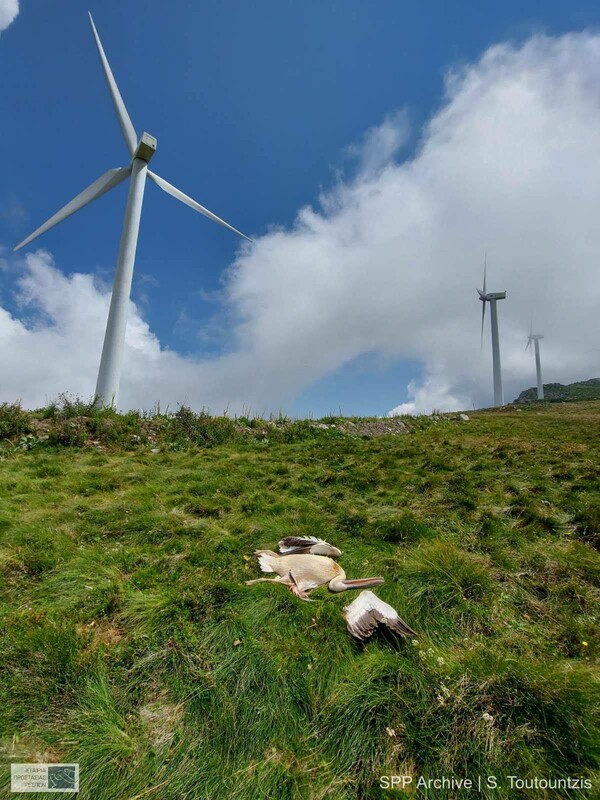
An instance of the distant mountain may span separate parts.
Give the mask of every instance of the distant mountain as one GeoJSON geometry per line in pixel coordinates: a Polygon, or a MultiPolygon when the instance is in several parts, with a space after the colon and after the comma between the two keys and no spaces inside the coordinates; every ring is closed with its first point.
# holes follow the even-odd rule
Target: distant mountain
{"type": "MultiPolygon", "coordinates": [[[[545,400],[551,402],[567,402],[593,400],[600,399],[600,378],[595,378],[588,380],[565,385],[558,383],[554,383],[544,384],[544,392],[545,400]]],[[[533,387],[522,392],[513,402],[516,403],[525,403],[537,401],[537,389],[533,387]]]]}

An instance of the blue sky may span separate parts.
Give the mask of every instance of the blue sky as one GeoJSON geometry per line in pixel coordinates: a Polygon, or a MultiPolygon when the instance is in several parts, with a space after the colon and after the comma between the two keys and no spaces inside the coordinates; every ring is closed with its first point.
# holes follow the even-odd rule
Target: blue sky
{"type": "MultiPolygon", "coordinates": [[[[405,3],[389,0],[208,2],[139,0],[91,2],[33,0],[22,5],[18,18],[0,37],[0,102],[3,109],[0,243],[10,248],[106,169],[126,164],[128,160],[99,64],[86,13],[91,10],[120,89],[137,131],[147,130],[159,139],[152,169],[247,234],[259,238],[275,226],[291,227],[299,210],[357,168],[346,149],[400,108],[406,108],[412,131],[400,155],[408,157],[418,144],[421,128],[443,100],[443,73],[452,65],[473,62],[494,42],[521,41],[540,31],[553,36],[569,31],[595,29],[600,20],[600,6],[593,2],[405,3]]],[[[231,347],[225,320],[219,319],[221,278],[240,244],[235,236],[172,200],[151,184],[147,185],[132,297],[162,346],[186,355],[216,358],[231,347]]],[[[381,413],[406,399],[408,382],[422,374],[418,358],[384,357],[367,352],[298,391],[285,410],[317,416],[341,408],[346,413],[381,413]]],[[[111,282],[126,194],[125,184],[40,238],[63,273],[91,273],[111,282]]],[[[18,273],[12,270],[0,272],[0,298],[9,313],[20,314],[13,292],[18,273]]]]}

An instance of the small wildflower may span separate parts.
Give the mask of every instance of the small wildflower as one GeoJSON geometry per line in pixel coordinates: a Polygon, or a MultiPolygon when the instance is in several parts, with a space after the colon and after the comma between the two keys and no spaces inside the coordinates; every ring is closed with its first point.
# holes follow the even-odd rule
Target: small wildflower
{"type": "Polygon", "coordinates": [[[236,647],[237,647],[242,644],[241,640],[237,639],[233,642],[233,646],[236,647]]]}
{"type": "Polygon", "coordinates": [[[440,656],[440,657],[437,658],[437,663],[440,665],[444,665],[445,663],[445,662],[444,658],[440,656]]]}
{"type": "Polygon", "coordinates": [[[587,647],[588,646],[588,642],[586,641],[582,641],[581,643],[583,647],[587,647]]]}
{"type": "Polygon", "coordinates": [[[418,646],[419,644],[419,643],[418,639],[411,639],[413,647],[414,646],[418,646]]]}
{"type": "Polygon", "coordinates": [[[494,719],[492,715],[487,712],[484,712],[482,715],[483,718],[486,722],[491,723],[495,720],[494,719]]]}
{"type": "Polygon", "coordinates": [[[396,733],[394,729],[389,727],[386,727],[386,731],[389,737],[395,737],[396,735],[396,733]]]}

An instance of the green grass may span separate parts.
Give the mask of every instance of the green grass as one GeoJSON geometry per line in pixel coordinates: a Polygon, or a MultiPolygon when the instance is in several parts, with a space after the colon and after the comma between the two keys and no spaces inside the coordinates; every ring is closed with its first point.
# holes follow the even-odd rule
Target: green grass
{"type": "MultiPolygon", "coordinates": [[[[100,412],[73,404],[28,415],[16,407],[0,407],[5,442],[0,467],[0,795],[8,797],[9,761],[79,761],[82,800],[217,800],[374,799],[407,795],[379,788],[380,775],[496,775],[501,787],[488,795],[495,800],[534,796],[508,789],[505,776],[598,777],[600,738],[598,669],[600,576],[600,403],[551,405],[473,414],[466,424],[447,417],[415,419],[410,434],[364,439],[299,421],[218,420],[185,412],[157,418],[100,412]],[[344,550],[341,561],[349,576],[384,575],[385,583],[377,590],[420,635],[413,642],[382,634],[362,646],[348,636],[340,611],[352,596],[316,591],[313,603],[302,603],[280,587],[267,584],[245,587],[244,580],[260,575],[252,551],[257,547],[274,547],[283,534],[321,535],[344,550]]],[[[555,791],[538,797],[589,798],[590,793],[555,791]]],[[[433,790],[422,797],[455,797],[433,790]]]]}

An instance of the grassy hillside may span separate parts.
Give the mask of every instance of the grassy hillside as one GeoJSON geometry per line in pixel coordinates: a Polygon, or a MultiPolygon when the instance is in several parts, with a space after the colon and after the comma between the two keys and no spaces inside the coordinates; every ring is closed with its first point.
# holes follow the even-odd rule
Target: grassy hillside
{"type": "MultiPolygon", "coordinates": [[[[546,401],[555,402],[570,402],[600,400],[600,378],[595,378],[586,381],[582,381],[564,385],[560,383],[552,383],[544,384],[544,396],[546,401]]],[[[537,402],[537,387],[533,387],[524,390],[514,402],[518,403],[537,402]]]]}
{"type": "MultiPolygon", "coordinates": [[[[506,776],[591,776],[598,767],[600,688],[597,681],[600,559],[600,402],[479,412],[466,421],[445,417],[409,421],[408,433],[361,438],[369,429],[333,419],[319,424],[212,421],[183,414],[178,421],[80,414],[81,409],[50,409],[34,417],[4,406],[0,481],[0,797],[8,797],[9,761],[77,761],[81,766],[81,800],[297,800],[405,797],[379,788],[379,775],[497,776],[500,788],[480,797],[591,797],[588,791],[519,792],[506,786],[506,776]],[[260,575],[252,553],[291,533],[320,535],[342,548],[341,562],[350,577],[383,575],[387,582],[377,590],[420,635],[413,641],[379,635],[363,646],[350,639],[339,611],[356,594],[316,591],[314,603],[302,603],[281,587],[265,584],[246,587],[243,580],[260,575]]],[[[453,792],[429,791],[420,797],[456,797],[453,792]]]]}

